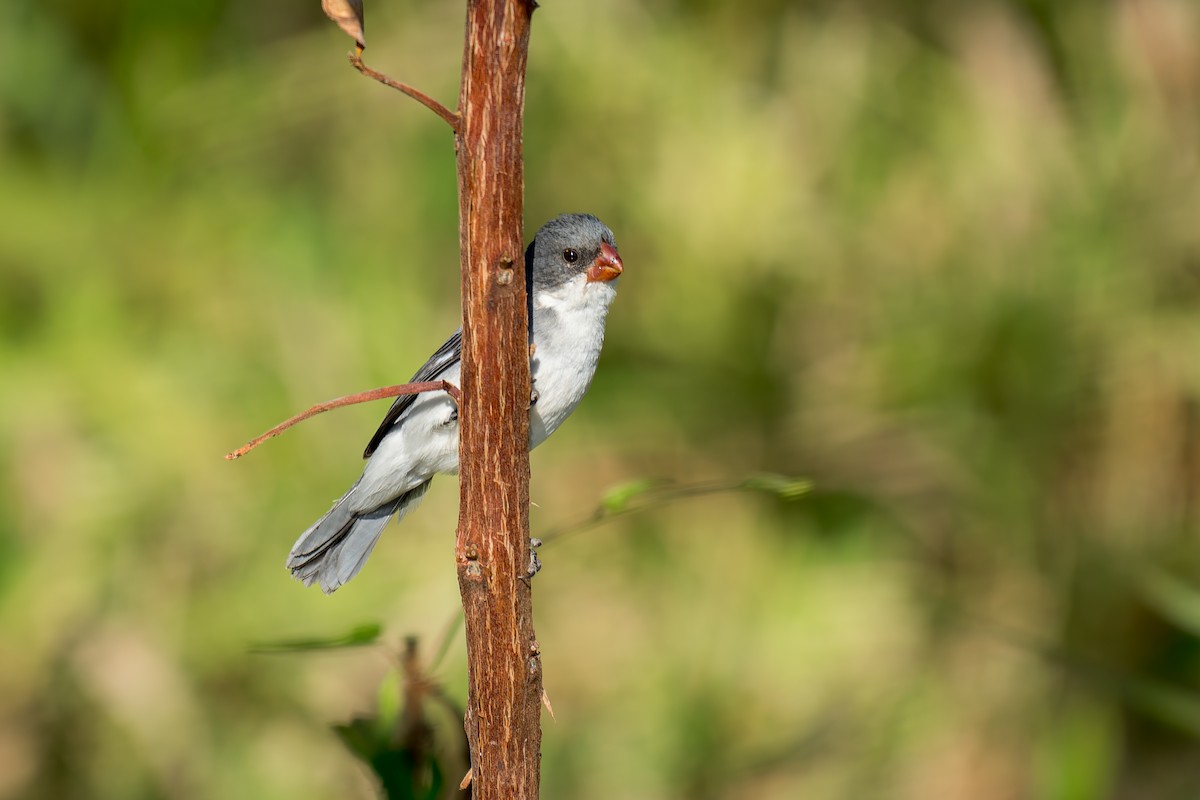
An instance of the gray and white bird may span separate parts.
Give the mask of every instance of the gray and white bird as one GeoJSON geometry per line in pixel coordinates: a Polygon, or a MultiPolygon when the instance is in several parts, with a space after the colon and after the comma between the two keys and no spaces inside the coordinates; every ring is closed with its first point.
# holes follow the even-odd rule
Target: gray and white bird
{"type": "MultiPolygon", "coordinates": [[[[592,381],[604,337],[606,318],[623,265],[611,230],[593,215],[573,214],[556,217],[541,228],[525,254],[530,303],[531,378],[530,449],[548,438],[576,408],[592,381]]],[[[361,476],[330,510],[299,537],[288,556],[287,568],[307,586],[318,582],[325,593],[331,593],[358,574],[391,517],[401,518],[418,504],[436,473],[456,474],[458,467],[458,414],[454,402],[442,392],[397,397],[364,451],[367,464],[361,476]]],[[[411,378],[412,382],[441,380],[459,385],[462,330],[456,331],[411,378]]]]}

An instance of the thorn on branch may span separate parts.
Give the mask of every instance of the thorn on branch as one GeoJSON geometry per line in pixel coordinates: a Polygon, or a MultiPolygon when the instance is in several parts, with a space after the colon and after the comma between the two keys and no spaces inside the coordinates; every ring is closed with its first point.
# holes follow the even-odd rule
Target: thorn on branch
{"type": "Polygon", "coordinates": [[[456,386],[444,380],[417,382],[385,387],[346,396],[314,405],[305,411],[292,417],[253,439],[245,445],[225,455],[226,460],[234,460],[243,456],[267,440],[273,438],[289,428],[313,416],[335,408],[387,398],[437,391],[446,391],[451,397],[457,406],[460,401],[460,392],[456,386]]]}
{"type": "Polygon", "coordinates": [[[348,53],[349,62],[362,74],[403,93],[427,107],[449,124],[454,133],[458,133],[460,119],[459,114],[451,110],[423,92],[411,86],[395,80],[384,74],[367,66],[363,61],[361,55],[363,50],[359,49],[357,51],[348,53]]]}

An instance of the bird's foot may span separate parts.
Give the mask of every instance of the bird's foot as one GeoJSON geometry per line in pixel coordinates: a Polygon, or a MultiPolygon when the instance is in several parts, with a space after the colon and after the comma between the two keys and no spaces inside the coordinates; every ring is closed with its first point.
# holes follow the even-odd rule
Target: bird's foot
{"type": "Polygon", "coordinates": [[[529,405],[531,409],[536,405],[540,396],[536,388],[531,388],[530,403],[529,405]]]}
{"type": "Polygon", "coordinates": [[[525,578],[528,581],[541,570],[542,566],[540,559],[537,554],[536,549],[542,545],[542,541],[537,538],[530,538],[530,559],[525,578]]]}

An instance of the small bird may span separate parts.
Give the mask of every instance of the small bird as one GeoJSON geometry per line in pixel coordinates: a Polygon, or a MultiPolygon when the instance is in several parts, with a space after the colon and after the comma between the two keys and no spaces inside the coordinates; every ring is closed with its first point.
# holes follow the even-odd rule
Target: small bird
{"type": "MultiPolygon", "coordinates": [[[[592,214],[566,214],[543,225],[525,252],[531,348],[530,450],[546,440],[576,408],[592,381],[603,341],[606,318],[623,265],[612,231],[592,214]]],[[[397,397],[363,453],[367,463],[361,476],[330,510],[299,537],[288,556],[287,568],[307,586],[318,582],[325,593],[331,593],[358,574],[391,517],[402,518],[419,503],[436,473],[455,474],[458,470],[458,410],[449,396],[438,392],[397,397]]],[[[459,384],[462,341],[460,327],[412,377],[411,382],[441,380],[459,384]]]]}

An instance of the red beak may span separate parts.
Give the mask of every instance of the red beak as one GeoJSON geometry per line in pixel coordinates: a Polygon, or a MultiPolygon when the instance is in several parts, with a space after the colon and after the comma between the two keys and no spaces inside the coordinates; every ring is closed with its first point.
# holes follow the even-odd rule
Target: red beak
{"type": "Polygon", "coordinates": [[[616,249],[606,242],[601,242],[601,252],[587,270],[587,282],[606,282],[614,280],[623,273],[623,263],[616,249]]]}

